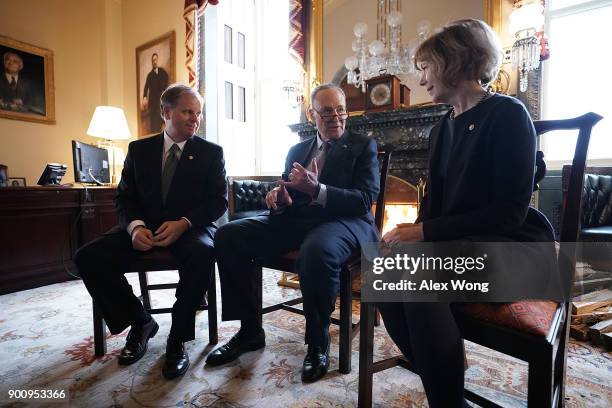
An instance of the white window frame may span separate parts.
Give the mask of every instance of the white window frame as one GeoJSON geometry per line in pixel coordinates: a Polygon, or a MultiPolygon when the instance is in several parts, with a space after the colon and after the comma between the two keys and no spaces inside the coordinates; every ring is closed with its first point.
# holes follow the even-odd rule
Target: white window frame
{"type": "MultiPolygon", "coordinates": [[[[555,48],[554,38],[550,37],[549,28],[553,19],[581,13],[608,6],[612,6],[612,0],[593,0],[552,10],[548,1],[544,15],[545,27],[545,33],[551,39],[552,54],[555,48]]],[[[547,102],[547,90],[551,86],[549,83],[550,77],[549,73],[550,67],[549,61],[545,61],[541,64],[542,84],[543,94],[541,100],[541,110],[545,113],[545,105],[547,102]]],[[[563,166],[572,162],[572,157],[561,160],[553,160],[545,159],[549,170],[560,170],[563,166]]],[[[587,159],[588,166],[608,166],[612,165],[612,157],[607,158],[587,159]]],[[[546,155],[546,145],[540,138],[540,147],[546,155]]],[[[581,68],[577,66],[577,71],[579,75],[584,75],[581,68]]],[[[548,119],[561,119],[559,118],[545,118],[548,119]]]]}

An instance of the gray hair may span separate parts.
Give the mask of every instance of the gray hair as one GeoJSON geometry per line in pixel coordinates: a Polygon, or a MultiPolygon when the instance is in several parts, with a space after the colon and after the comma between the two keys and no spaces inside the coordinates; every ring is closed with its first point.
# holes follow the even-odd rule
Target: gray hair
{"type": "Polygon", "coordinates": [[[447,86],[455,86],[459,80],[478,80],[484,87],[496,79],[502,60],[502,51],[499,39],[490,27],[485,22],[475,19],[463,19],[448,24],[439,31],[431,36],[420,45],[415,53],[415,67],[420,62],[430,62],[437,77],[447,86]]]}
{"type": "Polygon", "coordinates": [[[199,100],[200,104],[203,105],[203,99],[201,95],[194,89],[188,86],[181,84],[175,83],[167,87],[162,94],[160,99],[162,114],[163,116],[163,108],[174,108],[177,106],[179,98],[184,94],[188,94],[199,100]]]}
{"type": "Polygon", "coordinates": [[[6,63],[6,62],[9,58],[12,55],[18,58],[21,62],[23,65],[23,60],[21,56],[15,52],[11,51],[8,51],[3,54],[3,62],[6,63]]]}
{"type": "Polygon", "coordinates": [[[331,89],[337,90],[342,96],[345,101],[346,101],[346,97],[345,93],[342,88],[336,85],[329,83],[325,83],[327,84],[322,84],[318,86],[311,92],[311,96],[310,103],[313,104],[316,96],[319,92],[324,90],[331,89]]]}

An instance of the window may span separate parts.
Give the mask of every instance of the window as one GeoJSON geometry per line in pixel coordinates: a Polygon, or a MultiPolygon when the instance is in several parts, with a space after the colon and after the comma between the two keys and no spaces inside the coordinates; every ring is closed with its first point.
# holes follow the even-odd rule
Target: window
{"type": "Polygon", "coordinates": [[[233,119],[233,84],[230,82],[225,81],[225,117],[228,119],[233,119]]]}
{"type": "Polygon", "coordinates": [[[244,69],[245,67],[245,44],[246,38],[244,34],[239,32],[238,35],[238,53],[237,57],[238,61],[238,65],[239,67],[244,69]]]}
{"type": "Polygon", "coordinates": [[[226,25],[224,27],[224,61],[231,64],[233,62],[232,55],[232,28],[226,25]]]}
{"type": "MultiPolygon", "coordinates": [[[[612,0],[551,0],[546,13],[546,27],[551,46],[551,58],[543,63],[543,119],[554,119],[574,117],[592,111],[605,117],[593,129],[589,151],[589,159],[592,164],[612,162],[612,104],[609,99],[612,94],[612,83],[608,78],[612,57],[605,44],[612,36],[612,0]]],[[[543,137],[542,145],[547,161],[562,163],[572,159],[577,137],[568,133],[567,136],[553,135],[543,137]]]]}
{"type": "Polygon", "coordinates": [[[246,120],[246,108],[245,106],[246,102],[246,97],[245,88],[241,86],[237,86],[238,93],[238,97],[237,120],[241,122],[245,122],[246,120]]]}
{"type": "Polygon", "coordinates": [[[285,158],[289,148],[298,141],[298,137],[286,126],[300,121],[301,106],[292,106],[291,102],[295,102],[295,96],[291,101],[283,88],[285,81],[302,81],[303,73],[288,51],[289,25],[289,0],[245,0],[220,2],[217,6],[208,8],[201,17],[204,21],[207,35],[203,39],[207,54],[199,74],[205,78],[206,108],[206,131],[207,139],[220,144],[224,150],[227,174],[232,176],[249,175],[280,175],[283,170],[285,158]]]}

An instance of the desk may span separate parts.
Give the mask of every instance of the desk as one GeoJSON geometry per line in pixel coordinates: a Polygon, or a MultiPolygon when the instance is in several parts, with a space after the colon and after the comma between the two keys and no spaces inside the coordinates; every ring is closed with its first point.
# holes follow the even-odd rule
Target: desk
{"type": "Polygon", "coordinates": [[[4,294],[42,286],[72,279],[67,271],[75,268],[72,259],[78,247],[90,241],[117,224],[117,220],[113,201],[116,187],[15,187],[13,188],[0,188],[0,294],[4,294]]]}

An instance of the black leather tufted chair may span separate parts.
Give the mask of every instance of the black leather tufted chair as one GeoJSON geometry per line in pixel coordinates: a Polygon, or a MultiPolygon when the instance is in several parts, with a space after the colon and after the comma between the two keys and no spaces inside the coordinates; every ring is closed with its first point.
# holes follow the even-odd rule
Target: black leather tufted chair
{"type": "Polygon", "coordinates": [[[246,176],[244,177],[228,177],[229,204],[228,211],[228,217],[229,221],[265,214],[268,212],[265,202],[265,195],[276,186],[276,181],[281,178],[278,176],[246,176]]]}
{"type": "Polygon", "coordinates": [[[580,235],[582,240],[608,241],[612,241],[612,167],[601,167],[599,168],[587,168],[584,183],[583,209],[581,231],[580,235]],[[592,174],[591,171],[607,171],[607,174],[592,174]]]}

